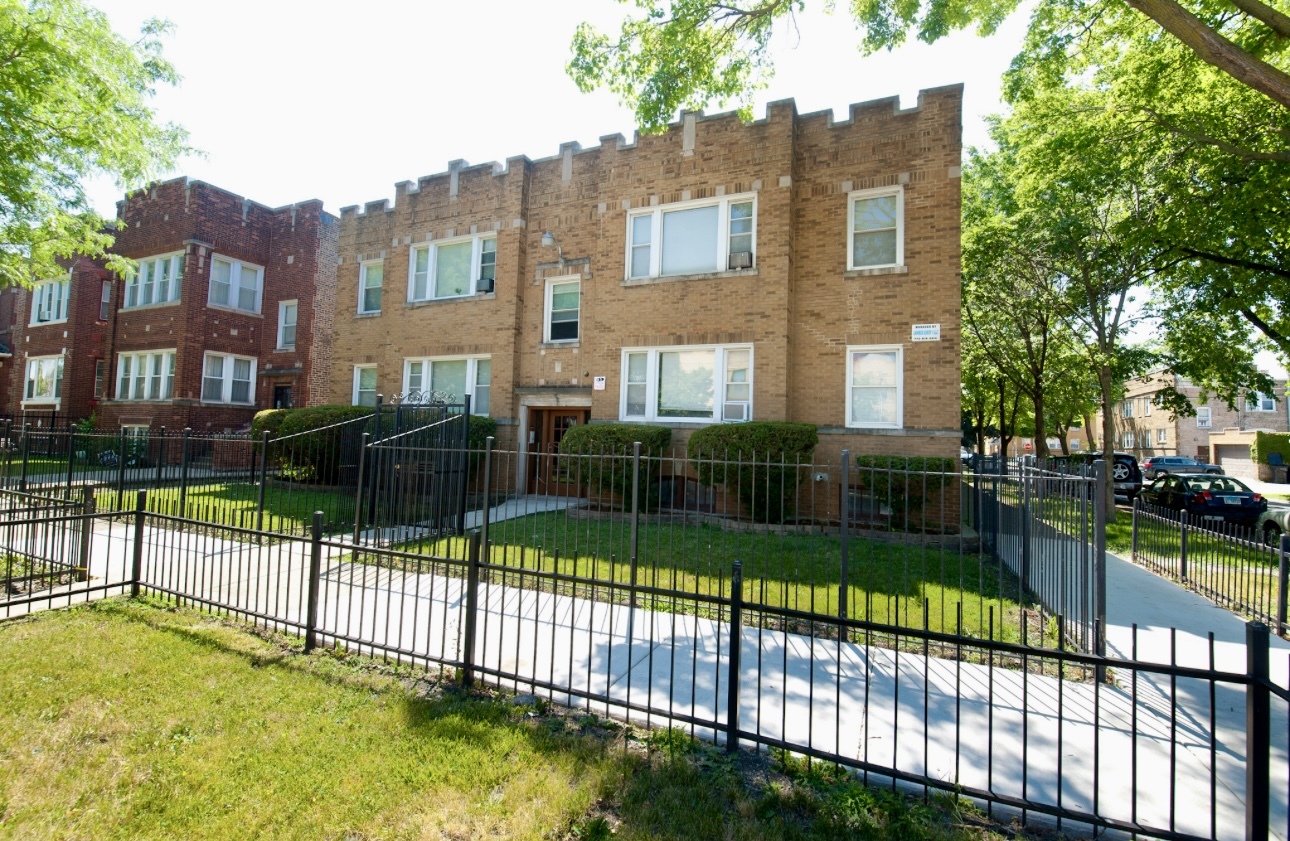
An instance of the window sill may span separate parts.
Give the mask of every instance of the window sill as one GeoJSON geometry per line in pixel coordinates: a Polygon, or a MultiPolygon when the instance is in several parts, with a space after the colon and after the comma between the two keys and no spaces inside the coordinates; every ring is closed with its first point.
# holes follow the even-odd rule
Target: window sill
{"type": "Polygon", "coordinates": [[[51,407],[56,409],[61,406],[61,398],[55,398],[51,399],[45,398],[33,398],[23,400],[19,403],[22,408],[30,407],[51,407]]]}
{"type": "Polygon", "coordinates": [[[908,274],[908,269],[907,265],[900,265],[898,266],[892,266],[858,269],[851,269],[844,272],[843,278],[850,278],[899,274],[908,274]]]}
{"type": "Polygon", "coordinates": [[[366,312],[359,312],[355,314],[355,318],[371,318],[378,317],[383,313],[379,309],[378,311],[366,312]]]}
{"type": "Polygon", "coordinates": [[[296,348],[293,344],[293,346],[283,347],[278,347],[273,349],[272,353],[292,353],[296,352],[296,348]]]}
{"type": "Polygon", "coordinates": [[[574,339],[575,340],[551,341],[545,341],[539,344],[539,349],[551,349],[576,348],[580,348],[580,340],[574,339]]]}
{"type": "Polygon", "coordinates": [[[164,302],[130,306],[122,306],[118,312],[129,313],[139,311],[145,311],[177,306],[182,303],[182,299],[171,300],[164,302]]]}
{"type": "Polygon", "coordinates": [[[620,282],[622,286],[627,287],[649,285],[660,283],[694,280],[705,280],[744,277],[754,277],[758,275],[758,268],[703,273],[637,278],[626,278],[620,282]]]}
{"type": "Polygon", "coordinates": [[[68,323],[68,319],[64,319],[60,320],[33,322],[29,324],[29,328],[64,325],[68,323]]]}
{"type": "Polygon", "coordinates": [[[136,405],[162,405],[169,404],[173,398],[149,399],[130,399],[114,398],[111,402],[115,404],[136,405]]]}
{"type": "Polygon", "coordinates": [[[254,408],[256,403],[242,403],[222,402],[203,400],[199,400],[198,404],[204,407],[237,408],[254,408]]]}
{"type": "MultiPolygon", "coordinates": [[[[669,418],[646,419],[636,417],[632,418],[620,418],[615,422],[627,424],[652,425],[666,426],[673,429],[701,429],[724,422],[714,419],[708,420],[691,418],[682,420],[669,418]]],[[[745,423],[743,422],[729,422],[733,423],[745,423]]]]}
{"type": "Polygon", "coordinates": [[[480,293],[422,300],[408,301],[404,304],[405,308],[412,309],[428,306],[447,304],[466,301],[483,300],[491,300],[496,298],[496,292],[480,292],[480,293]]]}
{"type": "Polygon", "coordinates": [[[214,310],[256,318],[262,319],[263,315],[259,312],[243,310],[235,307],[225,306],[213,304],[208,302],[208,308],[214,310]]]}

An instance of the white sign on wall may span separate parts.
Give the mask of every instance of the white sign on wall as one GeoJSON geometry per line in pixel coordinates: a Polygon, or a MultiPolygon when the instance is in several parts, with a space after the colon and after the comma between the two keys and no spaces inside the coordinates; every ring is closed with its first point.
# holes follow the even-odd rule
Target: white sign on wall
{"type": "Polygon", "coordinates": [[[932,324],[916,324],[912,325],[911,341],[917,342],[940,341],[940,323],[932,324]]]}
{"type": "Polygon", "coordinates": [[[597,376],[593,378],[593,390],[600,391],[606,390],[606,376],[597,376]]]}

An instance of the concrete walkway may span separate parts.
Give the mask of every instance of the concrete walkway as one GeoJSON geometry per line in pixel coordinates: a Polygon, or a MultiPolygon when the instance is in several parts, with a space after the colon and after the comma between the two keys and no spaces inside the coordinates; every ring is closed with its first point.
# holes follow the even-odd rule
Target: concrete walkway
{"type": "MultiPolygon", "coordinates": [[[[988,663],[968,662],[749,626],[740,633],[740,728],[791,747],[839,754],[885,768],[1121,820],[1198,836],[1236,839],[1244,837],[1244,689],[1115,669],[1111,685],[1059,679],[988,663]]],[[[731,626],[708,615],[637,608],[587,597],[539,592],[532,579],[481,585],[474,658],[486,680],[522,691],[536,691],[564,704],[655,725],[685,725],[686,719],[726,723],[731,626]]],[[[352,546],[325,543],[318,615],[324,641],[415,660],[461,661],[466,610],[459,568],[405,570],[354,562],[352,546]]],[[[300,540],[261,545],[148,527],[144,534],[144,579],[172,593],[193,596],[298,629],[305,614],[309,544],[300,540]]],[[[1137,653],[1139,661],[1209,666],[1207,632],[1215,633],[1214,666],[1244,674],[1244,623],[1195,595],[1111,555],[1108,559],[1108,645],[1115,656],[1130,655],[1133,623],[1139,624],[1137,653]]],[[[131,529],[104,521],[96,523],[90,584],[126,582],[133,545],[131,529]]],[[[1273,701],[1273,837],[1286,839],[1287,717],[1284,703],[1273,701]]],[[[1289,645],[1274,639],[1273,679],[1286,685],[1289,645]]],[[[697,735],[721,738],[700,725],[697,735]]]]}

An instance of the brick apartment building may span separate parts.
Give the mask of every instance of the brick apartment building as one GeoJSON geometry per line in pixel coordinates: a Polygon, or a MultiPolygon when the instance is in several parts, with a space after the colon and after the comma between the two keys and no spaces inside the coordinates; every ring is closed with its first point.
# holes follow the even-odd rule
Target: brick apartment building
{"type": "Polygon", "coordinates": [[[337,225],[317,200],[271,209],[203,182],[179,178],[131,194],[118,204],[119,229],[113,251],[138,261],[138,270],[123,281],[89,260],[76,260],[67,277],[39,281],[32,290],[11,290],[1,297],[12,300],[12,357],[3,364],[10,369],[5,411],[32,419],[55,410],[69,419],[95,415],[100,428],[143,427],[219,432],[246,427],[257,408],[325,403],[335,288],[337,225]]]}
{"type": "Polygon", "coordinates": [[[471,400],[499,423],[499,446],[549,452],[569,425],[616,421],[669,424],[677,448],[701,425],[754,419],[810,422],[821,428],[820,456],[836,460],[840,452],[956,456],[959,436],[961,85],[921,92],[917,107],[901,110],[894,98],[853,105],[847,120],[836,123],[829,112],[799,115],[791,101],[772,103],[765,118],[744,126],[735,116],[687,113],[663,134],[635,138],[605,136],[594,149],[565,143],[555,157],[471,166],[455,160],[447,172],[395,185],[395,198],[342,209],[331,401],[353,403],[427,390],[471,400]]]}
{"type": "MultiPolygon", "coordinates": [[[[1290,432],[1290,418],[1284,397],[1287,382],[1282,379],[1275,380],[1274,394],[1257,394],[1253,400],[1241,399],[1234,411],[1217,400],[1200,401],[1200,389],[1184,379],[1162,371],[1155,371],[1126,383],[1124,396],[1115,406],[1116,448],[1136,454],[1140,459],[1155,455],[1184,455],[1219,464],[1239,475],[1248,475],[1251,469],[1248,446],[1256,430],[1290,432]],[[1171,383],[1194,403],[1196,416],[1174,418],[1152,402],[1156,394],[1171,383]]],[[[1100,412],[1094,429],[1101,429],[1100,412]]]]}

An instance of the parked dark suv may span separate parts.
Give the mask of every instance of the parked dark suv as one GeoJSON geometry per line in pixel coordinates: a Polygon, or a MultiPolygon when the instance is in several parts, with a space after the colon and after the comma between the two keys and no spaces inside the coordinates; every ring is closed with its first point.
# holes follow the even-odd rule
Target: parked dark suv
{"type": "Polygon", "coordinates": [[[1217,465],[1204,463],[1190,457],[1182,456],[1152,456],[1141,463],[1141,469],[1146,480],[1150,481],[1167,474],[1191,474],[1204,473],[1218,475],[1224,471],[1217,465]]]}
{"type": "MultiPolygon", "coordinates": [[[[1131,504],[1143,487],[1142,473],[1136,457],[1131,453],[1116,451],[1114,455],[1114,463],[1111,468],[1115,495],[1125,497],[1131,504]]],[[[1085,466],[1091,467],[1096,460],[1102,458],[1101,452],[1084,452],[1076,454],[1050,457],[1049,463],[1052,468],[1061,471],[1068,470],[1075,471],[1085,466]]]]}

